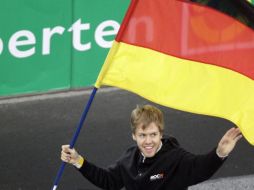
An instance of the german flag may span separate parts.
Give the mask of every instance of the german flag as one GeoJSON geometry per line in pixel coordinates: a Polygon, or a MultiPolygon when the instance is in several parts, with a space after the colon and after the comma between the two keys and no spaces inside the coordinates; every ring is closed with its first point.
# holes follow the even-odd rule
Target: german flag
{"type": "Polygon", "coordinates": [[[194,113],[209,115],[228,119],[237,125],[247,140],[254,145],[254,54],[253,7],[247,1],[231,0],[227,3],[236,9],[232,12],[222,11],[214,4],[208,2],[202,4],[190,1],[174,0],[132,0],[117,36],[103,66],[95,85],[98,89],[102,85],[114,86],[131,91],[152,101],[165,106],[194,113]]]}

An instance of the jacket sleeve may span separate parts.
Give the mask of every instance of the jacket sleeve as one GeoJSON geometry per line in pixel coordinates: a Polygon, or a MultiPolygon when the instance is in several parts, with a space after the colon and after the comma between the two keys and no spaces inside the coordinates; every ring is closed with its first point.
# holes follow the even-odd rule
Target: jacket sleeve
{"type": "Polygon", "coordinates": [[[87,161],[85,161],[83,165],[79,170],[83,176],[87,179],[92,183],[98,187],[107,190],[119,190],[123,187],[123,183],[121,177],[120,164],[119,166],[118,162],[114,165],[111,166],[107,168],[101,168],[87,161]]]}
{"type": "Polygon", "coordinates": [[[182,153],[181,159],[179,163],[179,170],[177,171],[181,171],[182,180],[189,186],[202,182],[210,178],[221,166],[226,159],[222,159],[217,156],[216,152],[216,148],[207,154],[203,155],[195,155],[185,151],[181,148],[181,155],[182,153]]]}

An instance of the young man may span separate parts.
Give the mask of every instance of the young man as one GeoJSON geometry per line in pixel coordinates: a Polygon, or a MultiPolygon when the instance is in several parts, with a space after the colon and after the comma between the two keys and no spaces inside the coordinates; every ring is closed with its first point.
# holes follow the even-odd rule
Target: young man
{"type": "Polygon", "coordinates": [[[63,161],[74,165],[82,174],[86,178],[95,185],[103,189],[116,190],[120,190],[123,186],[127,190],[167,190],[171,189],[176,190],[186,190],[190,186],[208,179],[216,172],[223,163],[228,155],[233,149],[236,143],[242,136],[238,128],[232,128],[226,132],[220,141],[217,147],[207,154],[203,155],[194,155],[187,152],[179,146],[177,141],[174,137],[168,138],[163,138],[164,122],[162,111],[150,105],[138,106],[138,107],[132,111],[131,120],[132,138],[136,141],[137,145],[128,149],[116,163],[106,169],[98,167],[84,159],[75,149],[70,149],[68,144],[62,146],[61,158],[63,161]]]}

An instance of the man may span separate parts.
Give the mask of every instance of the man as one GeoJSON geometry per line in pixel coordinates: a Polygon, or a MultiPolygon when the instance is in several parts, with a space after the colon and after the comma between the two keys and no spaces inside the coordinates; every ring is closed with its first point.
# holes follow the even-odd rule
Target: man
{"type": "Polygon", "coordinates": [[[238,128],[232,128],[226,132],[220,141],[217,147],[207,154],[203,155],[194,155],[187,152],[179,146],[177,141],[174,137],[167,138],[163,138],[164,122],[163,115],[161,111],[153,106],[149,105],[139,106],[131,112],[131,120],[132,138],[138,145],[128,149],[116,163],[106,169],[98,167],[84,159],[75,149],[70,149],[68,144],[62,146],[61,158],[63,161],[75,165],[85,178],[86,178],[95,185],[103,189],[120,190],[123,186],[127,190],[186,190],[190,186],[208,179],[214,174],[223,163],[228,155],[233,149],[238,141],[242,136],[238,128]]]}

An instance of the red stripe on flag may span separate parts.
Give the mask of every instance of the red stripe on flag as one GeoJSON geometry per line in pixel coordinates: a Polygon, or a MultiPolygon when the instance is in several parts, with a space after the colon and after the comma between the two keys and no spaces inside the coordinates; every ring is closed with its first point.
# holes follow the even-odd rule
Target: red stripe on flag
{"type": "Polygon", "coordinates": [[[132,2],[125,21],[116,40],[130,44],[151,49],[170,55],[177,57],[214,65],[226,68],[240,73],[254,80],[254,31],[233,18],[228,16],[213,9],[193,3],[175,0],[136,0],[132,2]]]}

